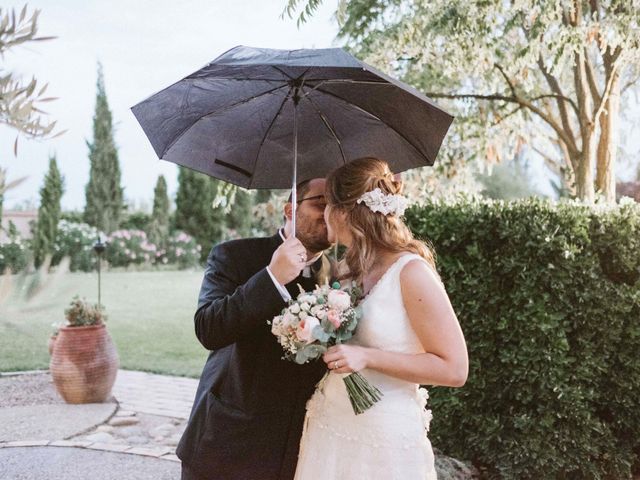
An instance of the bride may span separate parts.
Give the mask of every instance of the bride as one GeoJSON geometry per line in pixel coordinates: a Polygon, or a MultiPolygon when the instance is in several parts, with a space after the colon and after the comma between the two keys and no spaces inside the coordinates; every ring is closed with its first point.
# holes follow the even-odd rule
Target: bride
{"type": "Polygon", "coordinates": [[[424,409],[429,395],[419,385],[463,386],[467,378],[468,360],[464,337],[445,290],[436,271],[433,254],[425,244],[415,239],[401,219],[407,201],[400,195],[402,184],[394,178],[385,161],[373,158],[361,158],[339,168],[327,178],[325,217],[331,242],[338,241],[347,247],[345,261],[348,272],[343,278],[354,279],[362,285],[365,295],[360,304],[363,314],[354,336],[349,343],[330,348],[323,358],[331,372],[319,385],[308,403],[295,480],[353,480],[360,479],[401,480],[436,479],[433,451],[427,436],[431,412],[424,409]],[[380,401],[360,415],[354,415],[342,377],[358,371],[384,394],[380,401]]]}

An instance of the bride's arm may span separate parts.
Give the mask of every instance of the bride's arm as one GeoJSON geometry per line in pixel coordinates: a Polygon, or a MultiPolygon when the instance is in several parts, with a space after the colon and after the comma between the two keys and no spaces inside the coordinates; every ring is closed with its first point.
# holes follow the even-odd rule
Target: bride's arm
{"type": "Polygon", "coordinates": [[[468,358],[465,340],[456,316],[443,286],[435,274],[423,261],[411,261],[401,270],[400,279],[404,305],[411,323],[426,353],[418,354],[407,354],[383,351],[378,349],[347,345],[332,347],[325,355],[324,359],[329,368],[334,368],[336,360],[340,368],[333,370],[337,373],[347,373],[367,368],[379,371],[388,375],[419,384],[459,387],[465,383],[468,373],[468,358]]]}

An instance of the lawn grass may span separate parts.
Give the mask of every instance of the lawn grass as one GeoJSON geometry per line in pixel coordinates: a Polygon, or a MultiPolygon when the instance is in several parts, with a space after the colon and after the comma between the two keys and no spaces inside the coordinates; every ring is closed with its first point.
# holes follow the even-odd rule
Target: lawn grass
{"type": "MultiPolygon", "coordinates": [[[[199,377],[208,352],[200,344],[194,335],[193,318],[202,276],[202,271],[153,271],[149,272],[107,272],[102,274],[102,301],[108,316],[107,327],[118,349],[121,368],[184,376],[199,377]]],[[[0,371],[16,371],[48,368],[49,360],[47,340],[53,330],[52,323],[64,321],[64,311],[73,296],[77,294],[97,303],[97,273],[65,273],[47,286],[29,303],[20,302],[19,289],[14,287],[14,294],[0,308],[0,371]]],[[[18,283],[14,277],[14,286],[18,283]]]]}

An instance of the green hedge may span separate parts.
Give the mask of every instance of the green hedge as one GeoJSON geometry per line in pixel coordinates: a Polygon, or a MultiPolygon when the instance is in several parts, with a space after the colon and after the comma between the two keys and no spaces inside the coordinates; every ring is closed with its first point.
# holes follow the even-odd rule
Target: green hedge
{"type": "Polygon", "coordinates": [[[640,467],[640,205],[631,203],[613,207],[589,207],[571,202],[555,204],[541,200],[507,202],[464,199],[449,203],[432,203],[408,210],[407,222],[417,236],[429,240],[435,248],[440,272],[467,339],[471,370],[465,387],[458,389],[435,387],[430,388],[434,419],[430,435],[435,446],[453,456],[472,460],[490,478],[523,479],[626,479],[640,467]]]}

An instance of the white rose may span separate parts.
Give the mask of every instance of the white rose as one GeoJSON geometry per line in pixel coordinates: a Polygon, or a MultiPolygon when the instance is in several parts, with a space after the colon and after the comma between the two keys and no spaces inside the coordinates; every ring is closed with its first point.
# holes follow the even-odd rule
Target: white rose
{"type": "Polygon", "coordinates": [[[340,311],[343,311],[350,307],[351,303],[351,299],[349,294],[341,290],[334,290],[329,291],[328,298],[328,304],[330,308],[336,309],[340,311]]]}
{"type": "Polygon", "coordinates": [[[312,343],[315,339],[312,333],[315,327],[320,324],[317,318],[310,316],[309,315],[306,319],[300,322],[296,330],[296,335],[299,340],[307,343],[312,343]]]}
{"type": "Polygon", "coordinates": [[[301,311],[298,316],[300,319],[301,320],[302,320],[306,319],[309,315],[310,314],[304,311],[301,311]]]}
{"type": "Polygon", "coordinates": [[[310,306],[309,303],[305,302],[302,302],[300,305],[300,309],[308,312],[310,310],[310,306]]]}
{"type": "Polygon", "coordinates": [[[305,302],[311,304],[317,303],[316,302],[316,298],[314,294],[310,292],[303,291],[302,290],[298,296],[297,295],[297,300],[300,304],[305,302]]]}
{"type": "Polygon", "coordinates": [[[288,307],[288,309],[289,311],[294,314],[298,314],[300,311],[300,306],[296,303],[295,303],[288,307]]]}
{"type": "Polygon", "coordinates": [[[282,317],[282,322],[284,327],[295,326],[298,322],[298,321],[297,317],[289,312],[286,312],[282,317]]]}
{"type": "Polygon", "coordinates": [[[276,316],[272,321],[272,326],[271,330],[272,334],[276,335],[277,336],[281,336],[283,332],[283,320],[282,316],[276,316]]]}

